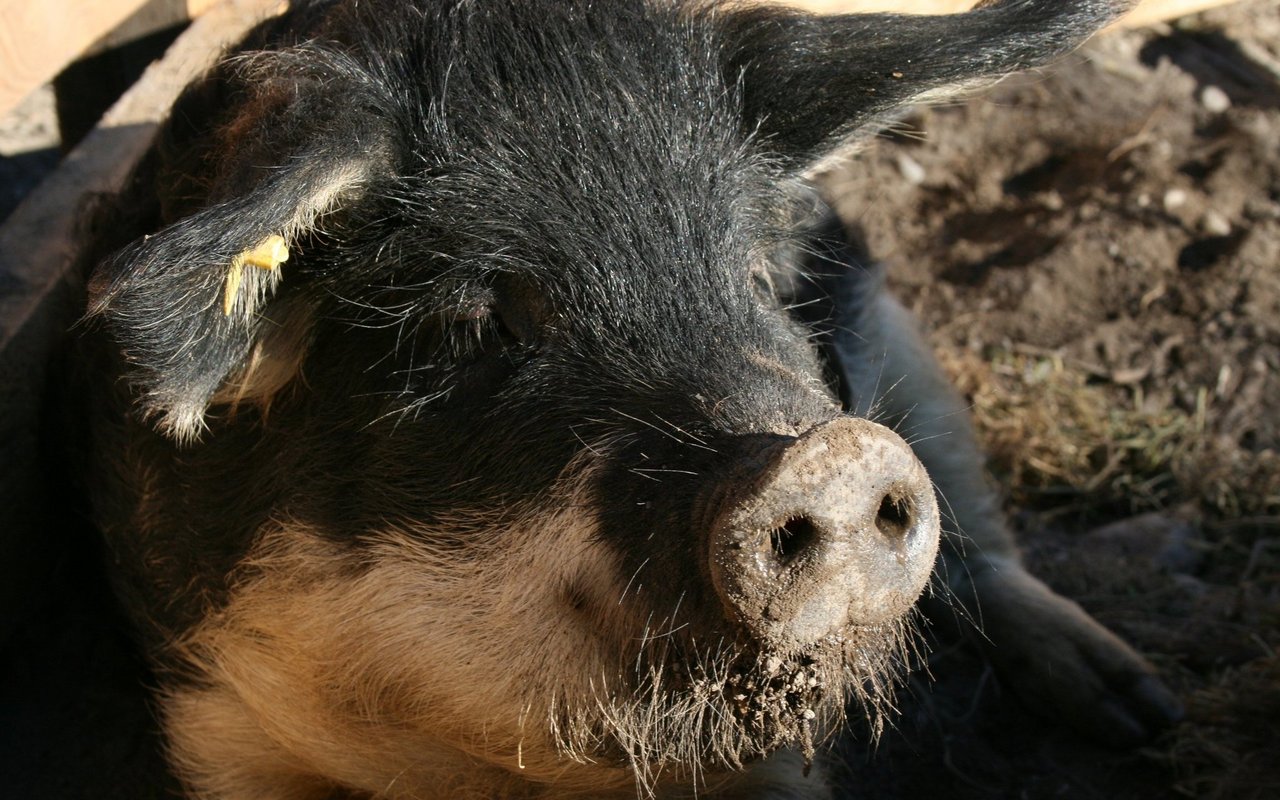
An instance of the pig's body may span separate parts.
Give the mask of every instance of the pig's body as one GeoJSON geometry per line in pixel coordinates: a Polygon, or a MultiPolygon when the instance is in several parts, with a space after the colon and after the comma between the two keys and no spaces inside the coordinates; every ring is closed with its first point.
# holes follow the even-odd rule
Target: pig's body
{"type": "Polygon", "coordinates": [[[800,768],[854,697],[859,713],[878,715],[904,659],[912,605],[928,580],[940,538],[934,488],[951,499],[972,558],[948,571],[951,592],[1011,603],[983,613],[1028,694],[1048,685],[1048,707],[1136,737],[1170,705],[1138,656],[1020,570],[958,406],[897,306],[830,218],[814,214],[799,177],[904,102],[957,82],[1036,62],[1068,47],[1112,13],[1108,4],[1007,3],[958,22],[844,19],[833,30],[805,17],[638,4],[314,2],[288,12],[184,97],[105,240],[120,251],[94,272],[89,306],[103,333],[85,340],[91,425],[88,485],[112,554],[116,585],[164,679],[159,707],[174,763],[193,794],[210,797],[331,797],[336,792],[395,797],[672,796],[819,797],[825,779],[800,768]],[[897,425],[909,414],[915,450],[866,415],[897,425]]]}

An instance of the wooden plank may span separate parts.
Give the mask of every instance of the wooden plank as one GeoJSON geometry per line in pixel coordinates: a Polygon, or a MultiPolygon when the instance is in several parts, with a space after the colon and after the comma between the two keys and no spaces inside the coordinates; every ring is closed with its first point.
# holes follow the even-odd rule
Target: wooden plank
{"type": "Polygon", "coordinates": [[[1172,19],[1230,3],[1237,0],[1147,0],[1118,23],[1124,27],[1138,27],[1172,19]]]}
{"type": "Polygon", "coordinates": [[[22,608],[23,600],[38,586],[59,532],[47,529],[49,499],[40,469],[40,411],[50,357],[75,316],[76,280],[72,274],[80,215],[88,195],[118,191],[156,134],[159,123],[184,86],[210,66],[227,45],[238,40],[257,21],[280,9],[279,0],[226,0],[194,23],[105,116],[101,125],[68,155],[59,169],[25,199],[0,229],[0,466],[0,642],[7,634],[22,608]]]}
{"type": "Polygon", "coordinates": [[[55,74],[105,33],[118,25],[141,7],[147,0],[0,0],[0,113],[6,112],[31,91],[51,79],[55,74]]]}
{"type": "Polygon", "coordinates": [[[215,0],[0,0],[0,114],[6,113],[35,88],[49,81],[68,64],[88,51],[111,45],[113,31],[125,26],[121,36],[139,36],[196,16],[208,8],[215,0]]]}
{"type": "Polygon", "coordinates": [[[148,0],[145,4],[118,26],[105,34],[86,49],[77,59],[130,43],[151,34],[189,21],[202,14],[215,4],[217,0],[148,0]]]}

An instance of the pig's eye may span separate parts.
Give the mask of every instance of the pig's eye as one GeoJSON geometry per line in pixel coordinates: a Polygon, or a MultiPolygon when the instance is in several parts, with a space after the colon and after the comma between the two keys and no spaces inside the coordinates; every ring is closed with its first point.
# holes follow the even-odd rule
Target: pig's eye
{"type": "Polygon", "coordinates": [[[510,355],[525,349],[521,339],[506,322],[504,316],[491,304],[485,303],[465,308],[454,314],[449,326],[448,340],[454,359],[460,363],[468,363],[496,351],[510,355]]]}
{"type": "Polygon", "coordinates": [[[542,294],[529,284],[506,278],[489,287],[464,287],[451,298],[449,304],[436,312],[436,324],[423,325],[422,334],[428,338],[415,352],[432,354],[429,359],[458,367],[503,362],[509,365],[526,361],[542,350],[548,323],[548,304],[542,294]]]}
{"type": "Polygon", "coordinates": [[[751,272],[751,285],[758,298],[762,301],[770,305],[776,304],[777,298],[776,288],[771,275],[768,270],[762,269],[756,269],[751,272]]]}

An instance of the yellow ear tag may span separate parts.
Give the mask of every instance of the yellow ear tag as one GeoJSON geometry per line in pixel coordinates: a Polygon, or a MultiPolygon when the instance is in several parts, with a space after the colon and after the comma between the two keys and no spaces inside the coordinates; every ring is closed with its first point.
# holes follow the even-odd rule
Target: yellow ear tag
{"type": "Polygon", "coordinates": [[[289,250],[282,235],[271,235],[252,248],[239,254],[233,259],[227,277],[224,290],[223,311],[225,316],[229,316],[233,307],[236,296],[243,279],[243,270],[246,265],[269,271],[274,269],[280,264],[288,260],[289,250]]]}

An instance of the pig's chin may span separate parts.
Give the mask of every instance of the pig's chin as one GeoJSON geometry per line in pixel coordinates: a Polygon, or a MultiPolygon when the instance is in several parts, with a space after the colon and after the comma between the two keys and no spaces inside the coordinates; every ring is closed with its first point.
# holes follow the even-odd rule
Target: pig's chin
{"type": "Polygon", "coordinates": [[[562,752],[593,763],[610,762],[633,769],[642,784],[663,777],[709,779],[716,773],[737,770],[782,748],[799,749],[807,765],[822,742],[845,723],[846,708],[864,716],[872,733],[877,732],[892,703],[894,686],[903,672],[914,640],[907,618],[884,625],[852,629],[797,652],[781,653],[750,643],[708,654],[669,645],[660,652],[644,654],[638,663],[647,662],[630,692],[596,700],[592,724],[560,727],[562,752]]]}

